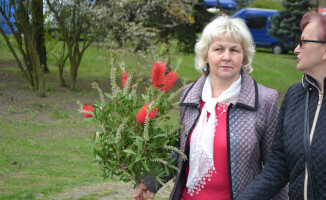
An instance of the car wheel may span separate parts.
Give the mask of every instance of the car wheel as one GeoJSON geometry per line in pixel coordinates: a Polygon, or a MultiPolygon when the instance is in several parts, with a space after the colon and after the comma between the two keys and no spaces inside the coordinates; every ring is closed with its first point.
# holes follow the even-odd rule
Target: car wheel
{"type": "Polygon", "coordinates": [[[276,44],[272,46],[272,52],[275,54],[282,54],[284,50],[282,45],[280,44],[276,44]]]}

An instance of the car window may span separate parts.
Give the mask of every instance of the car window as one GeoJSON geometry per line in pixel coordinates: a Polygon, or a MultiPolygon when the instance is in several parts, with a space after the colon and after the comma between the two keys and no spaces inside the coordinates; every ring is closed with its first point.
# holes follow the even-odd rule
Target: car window
{"type": "Polygon", "coordinates": [[[261,16],[246,16],[246,19],[245,19],[247,26],[251,29],[260,29],[264,30],[266,27],[266,25],[267,17],[261,16]]]}

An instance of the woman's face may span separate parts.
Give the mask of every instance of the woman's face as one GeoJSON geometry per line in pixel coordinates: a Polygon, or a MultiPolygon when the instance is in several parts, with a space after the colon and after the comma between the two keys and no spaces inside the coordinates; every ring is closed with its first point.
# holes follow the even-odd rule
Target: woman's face
{"type": "MultiPolygon", "coordinates": [[[[325,65],[325,60],[326,58],[322,58],[325,56],[326,45],[322,43],[312,42],[303,42],[301,47],[300,48],[300,44],[296,47],[294,51],[297,55],[297,69],[302,71],[307,74],[314,77],[320,73],[322,68],[323,67],[320,66],[325,65]]],[[[319,41],[321,40],[317,37],[319,32],[315,30],[320,30],[318,23],[314,22],[310,22],[304,29],[302,33],[301,38],[303,40],[314,40],[319,41]]]]}
{"type": "Polygon", "coordinates": [[[209,65],[210,75],[211,78],[216,78],[229,81],[235,81],[239,78],[241,66],[243,65],[244,54],[242,46],[238,42],[228,40],[224,35],[221,39],[215,39],[209,47],[206,59],[206,61],[209,65]]]}

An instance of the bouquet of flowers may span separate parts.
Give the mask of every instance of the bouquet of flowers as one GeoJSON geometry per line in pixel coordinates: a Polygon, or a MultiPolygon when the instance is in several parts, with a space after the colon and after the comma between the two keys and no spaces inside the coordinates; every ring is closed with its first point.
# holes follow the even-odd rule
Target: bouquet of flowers
{"type": "MultiPolygon", "coordinates": [[[[123,63],[117,64],[117,56],[112,50],[109,53],[111,69],[110,74],[111,93],[103,93],[97,83],[92,83],[93,88],[97,90],[99,94],[99,99],[93,106],[80,104],[80,111],[85,116],[97,121],[99,125],[99,129],[92,138],[94,154],[96,160],[103,172],[103,177],[116,177],[125,182],[133,182],[135,187],[141,181],[143,177],[150,176],[159,183],[163,184],[162,177],[175,174],[178,169],[176,167],[176,159],[172,159],[172,152],[179,154],[186,160],[186,156],[176,147],[178,145],[179,139],[178,131],[180,127],[178,121],[175,125],[169,126],[165,123],[169,118],[168,113],[179,104],[177,97],[181,92],[183,87],[174,92],[169,91],[177,79],[178,75],[176,71],[171,71],[165,76],[166,63],[159,61],[155,62],[152,71],[152,85],[145,88],[144,94],[138,95],[136,91],[141,80],[134,81],[132,72],[127,72],[123,63]],[[117,84],[117,78],[121,73],[121,88],[117,84]]],[[[167,51],[167,46],[163,45],[157,54],[161,57],[167,51]]],[[[176,70],[180,65],[182,60],[178,60],[176,70]]]]}

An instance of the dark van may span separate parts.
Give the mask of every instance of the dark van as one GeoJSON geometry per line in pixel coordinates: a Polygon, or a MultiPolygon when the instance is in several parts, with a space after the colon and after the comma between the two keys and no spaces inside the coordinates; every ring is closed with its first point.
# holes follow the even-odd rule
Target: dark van
{"type": "Polygon", "coordinates": [[[276,54],[287,53],[289,50],[294,48],[293,42],[290,39],[285,42],[283,42],[272,37],[268,32],[270,25],[270,20],[274,15],[279,14],[277,10],[268,9],[248,8],[243,8],[231,16],[241,18],[245,21],[253,37],[256,47],[271,48],[273,53],[276,54]]]}

